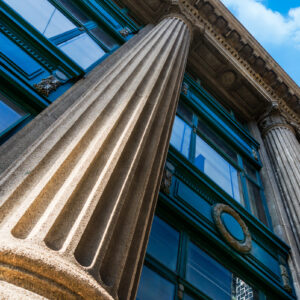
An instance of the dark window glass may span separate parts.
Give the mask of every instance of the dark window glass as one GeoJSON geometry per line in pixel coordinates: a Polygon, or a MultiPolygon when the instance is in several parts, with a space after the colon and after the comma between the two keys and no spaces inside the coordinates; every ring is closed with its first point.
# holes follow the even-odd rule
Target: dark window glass
{"type": "Polygon", "coordinates": [[[170,142],[175,148],[185,156],[187,157],[189,156],[190,144],[191,134],[192,130],[190,126],[177,116],[176,116],[174,121],[172,134],[170,142]]]}
{"type": "Polygon", "coordinates": [[[256,182],[257,182],[256,170],[253,166],[248,163],[244,161],[243,164],[244,164],[244,168],[246,173],[250,178],[256,182]]]}
{"type": "Polygon", "coordinates": [[[260,220],[267,226],[268,226],[268,222],[267,222],[265,209],[263,205],[260,188],[255,184],[250,181],[251,180],[247,179],[247,187],[250,203],[251,209],[254,215],[260,220]]]}
{"type": "Polygon", "coordinates": [[[144,266],[143,269],[140,281],[140,283],[137,295],[137,300],[159,300],[157,299],[166,300],[173,300],[174,298],[175,288],[174,284],[173,284],[148,268],[148,267],[144,266]]]}
{"type": "Polygon", "coordinates": [[[214,299],[231,300],[231,288],[232,274],[220,264],[199,248],[195,245],[193,243],[189,243],[188,250],[188,256],[186,268],[186,279],[192,284],[210,297],[214,299]]]}
{"type": "Polygon", "coordinates": [[[239,176],[238,171],[229,163],[217,152],[202,139],[198,136],[196,136],[196,143],[195,158],[194,163],[199,169],[213,180],[223,189],[236,200],[241,203],[241,198],[239,176]]]}
{"type": "Polygon", "coordinates": [[[184,120],[190,124],[192,124],[193,114],[182,102],[179,102],[177,110],[177,112],[184,120]]]}
{"type": "Polygon", "coordinates": [[[107,48],[112,49],[119,45],[119,43],[107,33],[102,29],[100,27],[96,27],[90,30],[90,31],[94,37],[102,42],[107,48]]]}
{"type": "Polygon", "coordinates": [[[89,21],[90,21],[89,17],[85,14],[84,14],[82,10],[80,9],[73,3],[69,0],[55,0],[57,1],[70,13],[78,20],[83,24],[88,22],[89,21]]]}
{"type": "Polygon", "coordinates": [[[149,241],[148,245],[147,252],[148,253],[170,269],[174,271],[176,270],[178,250],[179,240],[179,232],[174,229],[169,225],[163,221],[159,218],[155,216],[152,227],[149,241]]]}
{"type": "Polygon", "coordinates": [[[203,134],[211,141],[217,146],[232,159],[233,159],[233,161],[237,162],[237,156],[236,152],[231,149],[224,141],[224,140],[219,137],[205,122],[206,121],[202,120],[199,118],[198,120],[197,129],[203,134]]]}
{"type": "MultiPolygon", "coordinates": [[[[199,290],[214,300],[224,299],[233,300],[231,299],[241,300],[245,299],[250,300],[254,300],[258,299],[258,292],[224,267],[194,244],[190,242],[188,248],[188,256],[186,270],[186,279],[199,290]]],[[[188,299],[189,300],[193,299],[191,296],[185,295],[184,300],[188,299]]]]}
{"type": "Polygon", "coordinates": [[[184,300],[195,300],[197,299],[187,294],[184,295],[184,300]]]}
{"type": "Polygon", "coordinates": [[[21,119],[27,114],[17,106],[1,94],[0,95],[0,134],[21,119]]]}

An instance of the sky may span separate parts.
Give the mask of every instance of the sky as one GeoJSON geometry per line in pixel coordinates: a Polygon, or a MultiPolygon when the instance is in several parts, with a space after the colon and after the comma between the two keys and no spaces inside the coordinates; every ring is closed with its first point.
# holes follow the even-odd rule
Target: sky
{"type": "Polygon", "coordinates": [[[221,0],[223,3],[247,29],[256,39],[271,55],[294,81],[300,86],[300,0],[221,0]]]}

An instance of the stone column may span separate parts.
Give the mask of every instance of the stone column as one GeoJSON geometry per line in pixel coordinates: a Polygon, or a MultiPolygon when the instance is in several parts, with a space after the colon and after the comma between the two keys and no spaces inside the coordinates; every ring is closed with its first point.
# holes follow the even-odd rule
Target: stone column
{"type": "MultiPolygon", "coordinates": [[[[134,299],[148,235],[152,220],[178,98],[187,58],[191,35],[188,23],[179,16],[169,16],[163,20],[127,52],[123,59],[113,63],[108,71],[49,127],[40,139],[33,143],[13,165],[0,177],[0,237],[0,298],[25,299],[39,299],[43,297],[51,299],[134,299]]],[[[35,122],[43,122],[43,116],[35,122]]]]}
{"type": "Polygon", "coordinates": [[[262,118],[259,124],[267,151],[274,171],[276,182],[280,191],[282,203],[276,205],[285,211],[278,212],[281,216],[280,221],[286,220],[285,215],[288,216],[287,224],[280,224],[284,229],[288,244],[292,247],[292,251],[290,266],[293,276],[296,288],[299,294],[300,272],[300,145],[297,139],[293,128],[276,108],[262,118]]]}

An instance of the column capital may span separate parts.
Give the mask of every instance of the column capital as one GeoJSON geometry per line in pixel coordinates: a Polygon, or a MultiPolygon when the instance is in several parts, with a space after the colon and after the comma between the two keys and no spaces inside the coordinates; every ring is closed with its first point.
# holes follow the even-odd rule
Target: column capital
{"type": "Polygon", "coordinates": [[[299,124],[295,124],[291,121],[289,119],[280,109],[278,104],[274,102],[268,108],[264,114],[259,118],[258,123],[261,132],[263,136],[264,136],[272,129],[280,127],[288,129],[295,133],[295,131],[294,126],[299,124]]]}
{"type": "Polygon", "coordinates": [[[188,1],[184,0],[164,0],[164,2],[168,4],[165,10],[160,19],[160,20],[165,18],[168,17],[174,17],[180,19],[188,26],[191,36],[191,41],[192,41],[195,34],[197,31],[197,34],[204,34],[205,28],[204,30],[204,26],[198,19],[199,13],[197,9],[191,5],[188,1]]]}

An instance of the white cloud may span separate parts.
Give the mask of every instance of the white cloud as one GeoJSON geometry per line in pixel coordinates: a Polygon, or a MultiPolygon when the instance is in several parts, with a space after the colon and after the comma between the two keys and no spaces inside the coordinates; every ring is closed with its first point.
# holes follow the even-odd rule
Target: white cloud
{"type": "Polygon", "coordinates": [[[300,7],[296,8],[290,9],[287,16],[284,16],[278,12],[272,10],[263,5],[262,1],[258,0],[221,0],[234,14],[259,42],[263,44],[276,45],[282,45],[283,43],[287,43],[300,49],[300,7]]]}

